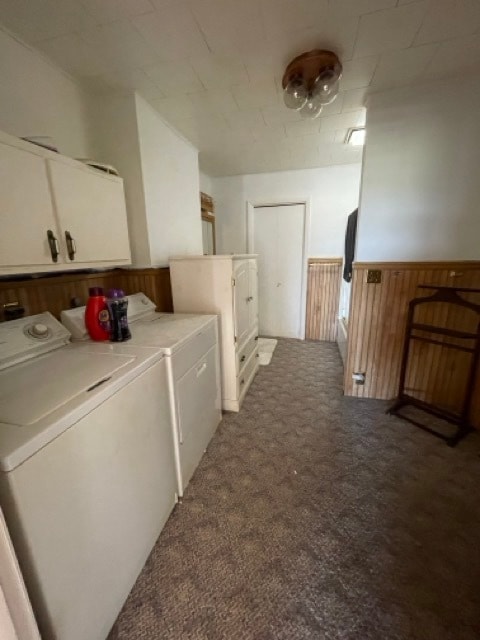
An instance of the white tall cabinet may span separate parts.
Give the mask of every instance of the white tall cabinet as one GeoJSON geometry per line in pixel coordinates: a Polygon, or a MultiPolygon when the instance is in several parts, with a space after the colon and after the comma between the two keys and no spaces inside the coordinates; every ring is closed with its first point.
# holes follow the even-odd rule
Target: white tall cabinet
{"type": "Polygon", "coordinates": [[[220,315],[222,381],[222,406],[224,410],[238,411],[245,395],[258,369],[258,335],[257,262],[256,255],[220,255],[176,257],[170,259],[170,270],[174,308],[175,312],[195,312],[214,313],[220,315]]]}

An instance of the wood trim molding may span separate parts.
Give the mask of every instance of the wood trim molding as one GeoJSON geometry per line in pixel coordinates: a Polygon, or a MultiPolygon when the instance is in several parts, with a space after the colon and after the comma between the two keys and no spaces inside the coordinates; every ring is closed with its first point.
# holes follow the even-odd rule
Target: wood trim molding
{"type": "Polygon", "coordinates": [[[438,269],[443,270],[447,268],[456,269],[480,269],[480,261],[447,261],[443,262],[437,261],[419,261],[415,262],[353,262],[353,270],[369,269],[402,270],[438,269]]]}
{"type": "Polygon", "coordinates": [[[343,264],[343,258],[339,257],[334,257],[336,258],[309,258],[308,260],[308,264],[343,264]]]}

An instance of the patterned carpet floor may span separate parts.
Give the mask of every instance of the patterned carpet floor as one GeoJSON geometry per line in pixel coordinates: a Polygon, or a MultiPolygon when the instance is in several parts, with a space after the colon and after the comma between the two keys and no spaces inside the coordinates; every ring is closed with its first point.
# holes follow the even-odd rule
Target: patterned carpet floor
{"type": "Polygon", "coordinates": [[[239,414],[226,414],[186,493],[183,503],[176,507],[111,632],[109,640],[414,640],[479,640],[480,629],[480,434],[473,434],[454,448],[395,417],[385,415],[386,402],[342,397],[342,366],[335,344],[280,340],[269,367],[261,367],[239,414]]]}

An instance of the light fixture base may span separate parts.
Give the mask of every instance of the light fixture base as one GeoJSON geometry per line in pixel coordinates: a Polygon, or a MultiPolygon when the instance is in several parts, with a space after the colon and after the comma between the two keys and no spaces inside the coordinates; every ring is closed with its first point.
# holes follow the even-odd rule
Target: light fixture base
{"type": "Polygon", "coordinates": [[[282,81],[283,90],[293,78],[301,77],[303,80],[308,90],[312,89],[316,79],[319,75],[322,72],[331,70],[338,79],[341,76],[343,69],[338,56],[332,51],[321,49],[313,49],[315,50],[303,53],[292,60],[288,65],[284,73],[282,81]]]}

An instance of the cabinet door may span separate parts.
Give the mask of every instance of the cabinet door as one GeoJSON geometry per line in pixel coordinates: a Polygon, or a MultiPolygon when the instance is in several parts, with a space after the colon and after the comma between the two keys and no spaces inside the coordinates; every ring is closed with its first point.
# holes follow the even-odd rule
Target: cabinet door
{"type": "Polygon", "coordinates": [[[233,273],[234,283],[234,310],[235,332],[236,341],[238,346],[242,345],[248,336],[249,330],[249,267],[247,259],[238,262],[234,262],[234,269],[233,273]]]}
{"type": "MultiPolygon", "coordinates": [[[[6,144],[0,144],[0,217],[2,229],[0,235],[0,267],[45,266],[55,264],[49,244],[47,233],[50,229],[52,236],[58,236],[48,180],[45,159],[38,155],[6,144]]],[[[52,237],[51,241],[55,254],[55,241],[52,237]]],[[[58,262],[64,262],[59,254],[58,262]]]]}
{"type": "Polygon", "coordinates": [[[248,309],[249,313],[249,334],[258,324],[258,278],[257,263],[255,259],[248,259],[249,283],[248,309]]]}
{"type": "Polygon", "coordinates": [[[49,165],[52,192],[62,234],[62,241],[74,251],[67,258],[68,262],[82,263],[103,262],[130,262],[130,251],[128,233],[125,201],[122,181],[89,168],[50,160],[49,165]]]}

